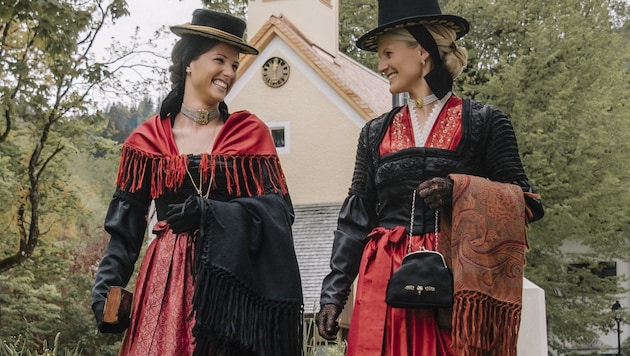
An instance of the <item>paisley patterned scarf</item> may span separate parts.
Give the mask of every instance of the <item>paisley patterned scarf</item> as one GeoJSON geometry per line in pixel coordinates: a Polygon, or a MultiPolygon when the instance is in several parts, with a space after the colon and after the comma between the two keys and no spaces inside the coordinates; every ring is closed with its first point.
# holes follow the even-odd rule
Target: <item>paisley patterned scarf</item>
{"type": "Polygon", "coordinates": [[[526,209],[523,193],[520,187],[512,184],[494,182],[484,178],[467,175],[450,174],[454,182],[452,219],[442,219],[442,250],[454,275],[454,303],[452,321],[453,346],[456,355],[465,356],[487,355],[490,350],[493,354],[507,356],[516,355],[518,335],[521,318],[523,277],[525,262],[525,251],[528,247],[526,236],[526,209]]]}

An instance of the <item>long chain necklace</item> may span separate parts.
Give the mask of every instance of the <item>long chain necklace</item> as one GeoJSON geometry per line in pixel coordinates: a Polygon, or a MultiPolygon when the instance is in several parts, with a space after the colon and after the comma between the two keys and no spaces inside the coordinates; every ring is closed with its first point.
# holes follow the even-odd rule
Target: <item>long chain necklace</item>
{"type": "Polygon", "coordinates": [[[188,168],[188,166],[186,166],[186,171],[192,183],[194,188],[198,194],[200,196],[206,199],[208,199],[212,185],[213,180],[213,176],[211,173],[209,184],[207,190],[205,194],[203,194],[202,189],[203,184],[202,177],[202,171],[201,167],[198,167],[199,175],[199,185],[198,187],[188,168]]]}

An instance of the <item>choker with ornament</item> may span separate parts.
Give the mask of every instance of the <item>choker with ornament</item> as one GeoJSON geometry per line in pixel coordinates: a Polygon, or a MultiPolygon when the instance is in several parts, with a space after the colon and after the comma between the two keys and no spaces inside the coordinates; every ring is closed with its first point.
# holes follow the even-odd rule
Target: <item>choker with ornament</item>
{"type": "Polygon", "coordinates": [[[409,101],[413,103],[415,106],[415,108],[419,109],[434,102],[438,100],[437,96],[435,94],[431,94],[431,95],[425,97],[421,99],[414,99],[410,98],[409,101]]]}
{"type": "Polygon", "coordinates": [[[189,108],[182,104],[180,112],[185,116],[200,125],[205,125],[219,116],[220,112],[217,108],[206,110],[208,109],[202,109],[194,110],[189,108]]]}

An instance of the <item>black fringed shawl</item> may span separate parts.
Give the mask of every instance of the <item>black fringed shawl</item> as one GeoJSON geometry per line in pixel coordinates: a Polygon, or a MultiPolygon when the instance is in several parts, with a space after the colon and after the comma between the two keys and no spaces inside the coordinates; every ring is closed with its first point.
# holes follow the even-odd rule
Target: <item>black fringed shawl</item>
{"type": "Polygon", "coordinates": [[[238,356],[242,355],[289,356],[302,354],[302,293],[299,272],[290,229],[291,221],[291,209],[280,194],[270,194],[261,196],[238,198],[228,202],[199,199],[202,204],[202,224],[196,249],[196,287],[193,302],[196,320],[193,334],[196,339],[195,355],[204,355],[238,356]]]}

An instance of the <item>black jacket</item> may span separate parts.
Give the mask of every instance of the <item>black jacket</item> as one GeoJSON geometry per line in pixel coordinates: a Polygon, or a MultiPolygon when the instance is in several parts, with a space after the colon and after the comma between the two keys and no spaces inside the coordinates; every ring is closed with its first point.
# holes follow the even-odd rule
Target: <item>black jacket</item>
{"type": "MultiPolygon", "coordinates": [[[[498,110],[475,101],[463,100],[462,117],[462,139],[455,151],[434,148],[412,147],[380,157],[379,146],[394,116],[401,108],[397,108],[369,122],[363,127],[359,139],[353,179],[348,195],[340,210],[330,263],[331,271],[324,279],[320,301],[322,305],[331,303],[343,306],[348,296],[350,288],[358,272],[359,265],[368,234],[377,226],[392,228],[399,226],[409,227],[412,193],[421,182],[434,177],[445,177],[451,173],[467,174],[489,178],[494,181],[517,184],[526,192],[534,192],[523,169],[513,128],[507,116],[498,110]]],[[[434,210],[424,206],[421,201],[416,201],[414,235],[435,231],[434,210]]],[[[544,214],[540,200],[527,195],[525,199],[533,215],[529,221],[539,220],[544,214]]]]}

